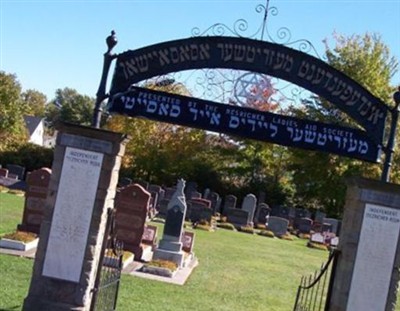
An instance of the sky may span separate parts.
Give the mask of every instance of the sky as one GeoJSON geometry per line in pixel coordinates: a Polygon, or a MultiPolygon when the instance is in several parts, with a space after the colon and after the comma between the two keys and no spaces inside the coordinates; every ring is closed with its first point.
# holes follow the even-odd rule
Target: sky
{"type": "MultiPolygon", "coordinates": [[[[49,101],[55,97],[55,90],[67,87],[75,89],[82,94],[95,97],[99,83],[103,64],[103,53],[107,51],[105,39],[114,29],[119,42],[113,52],[119,53],[166,41],[190,37],[195,26],[203,31],[217,22],[232,28],[236,20],[243,19],[248,22],[248,30],[241,34],[250,38],[263,23],[263,13],[256,13],[257,4],[265,5],[267,0],[163,0],[80,0],[0,0],[0,70],[14,74],[24,90],[35,89],[45,94],[49,101]]],[[[269,14],[266,23],[272,40],[280,42],[276,33],[282,26],[290,30],[291,41],[306,39],[310,41],[321,55],[325,51],[323,40],[327,38],[329,46],[334,47],[333,32],[347,36],[374,33],[380,34],[383,42],[389,46],[392,54],[400,61],[400,0],[270,0],[269,7],[277,7],[277,15],[269,14]]],[[[393,85],[400,85],[400,72],[392,80],[393,85]]],[[[271,41],[264,32],[263,40],[271,41]]],[[[261,39],[261,33],[258,33],[255,39],[261,39]]]]}

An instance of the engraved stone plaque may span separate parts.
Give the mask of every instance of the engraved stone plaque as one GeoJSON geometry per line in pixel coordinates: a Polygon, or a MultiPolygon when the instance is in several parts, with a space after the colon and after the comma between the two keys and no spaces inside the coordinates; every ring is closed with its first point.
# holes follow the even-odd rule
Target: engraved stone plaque
{"type": "Polygon", "coordinates": [[[365,208],[364,215],[356,258],[353,273],[347,307],[346,311],[383,311],[385,310],[393,267],[398,241],[400,226],[400,210],[367,203],[365,208]]]}
{"type": "Polygon", "coordinates": [[[103,158],[103,154],[90,151],[67,147],[65,152],[64,159],[56,201],[49,235],[49,239],[44,261],[43,272],[44,276],[75,282],[79,282],[81,273],[88,235],[97,189],[103,158]]]}

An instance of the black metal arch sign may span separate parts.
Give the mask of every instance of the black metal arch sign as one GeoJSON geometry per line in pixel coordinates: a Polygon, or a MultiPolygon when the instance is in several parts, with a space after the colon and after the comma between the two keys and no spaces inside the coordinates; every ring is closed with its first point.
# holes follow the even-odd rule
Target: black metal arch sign
{"type": "Polygon", "coordinates": [[[226,37],[196,37],[166,42],[118,54],[110,92],[109,111],[134,116],[140,116],[156,120],[219,132],[227,133],[288,146],[324,151],[378,163],[380,154],[388,108],[384,103],[352,79],[320,60],[305,53],[277,44],[244,38],[226,37]],[[226,68],[251,71],[265,74],[289,81],[325,98],[361,125],[365,131],[263,112],[252,109],[216,103],[188,97],[131,87],[131,85],[152,77],[178,71],[198,68],[226,68]]]}

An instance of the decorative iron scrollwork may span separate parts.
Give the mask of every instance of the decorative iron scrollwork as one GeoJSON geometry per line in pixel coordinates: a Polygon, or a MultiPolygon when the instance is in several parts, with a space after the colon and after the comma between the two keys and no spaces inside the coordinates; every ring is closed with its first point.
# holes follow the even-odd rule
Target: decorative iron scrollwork
{"type": "Polygon", "coordinates": [[[249,29],[249,25],[248,21],[242,18],[237,20],[233,23],[233,27],[230,27],[222,23],[217,23],[212,25],[203,31],[199,27],[194,27],[191,32],[193,37],[210,35],[215,36],[234,36],[260,40],[262,41],[265,39],[268,41],[293,48],[305,53],[313,53],[317,57],[321,59],[321,57],[314,46],[309,40],[305,39],[292,40],[292,34],[289,28],[284,26],[277,29],[274,36],[272,35],[270,30],[268,27],[268,15],[277,16],[279,12],[278,8],[274,6],[270,7],[269,4],[270,0],[267,0],[265,5],[259,3],[255,8],[256,13],[263,14],[263,19],[261,25],[252,33],[248,33],[249,29]]]}

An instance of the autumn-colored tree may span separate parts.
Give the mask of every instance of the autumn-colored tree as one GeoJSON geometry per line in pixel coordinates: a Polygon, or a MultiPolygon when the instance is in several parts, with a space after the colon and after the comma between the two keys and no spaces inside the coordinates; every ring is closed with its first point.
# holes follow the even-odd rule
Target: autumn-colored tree
{"type": "MultiPolygon", "coordinates": [[[[351,176],[361,176],[376,179],[380,179],[381,166],[348,158],[320,152],[314,152],[292,149],[292,156],[290,161],[293,174],[293,181],[297,188],[296,197],[301,205],[324,209],[332,216],[341,216],[344,203],[346,186],[345,178],[351,176]]],[[[388,47],[382,42],[380,37],[376,35],[365,34],[364,36],[353,36],[348,38],[338,35],[333,36],[337,45],[332,49],[326,43],[326,53],[328,63],[349,76],[362,85],[372,93],[387,103],[391,102],[391,97],[394,90],[390,83],[391,78],[397,70],[398,63],[390,54],[388,47]]],[[[305,117],[328,123],[340,123],[347,126],[358,126],[349,117],[322,98],[315,96],[304,102],[304,106],[293,111],[299,117],[305,117]]]]}

